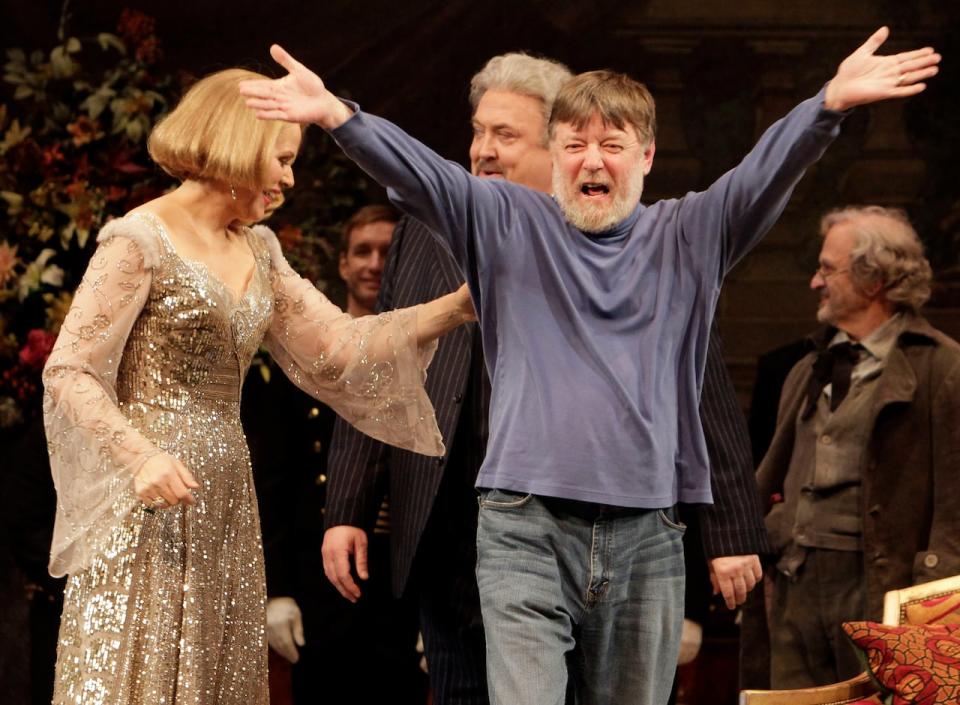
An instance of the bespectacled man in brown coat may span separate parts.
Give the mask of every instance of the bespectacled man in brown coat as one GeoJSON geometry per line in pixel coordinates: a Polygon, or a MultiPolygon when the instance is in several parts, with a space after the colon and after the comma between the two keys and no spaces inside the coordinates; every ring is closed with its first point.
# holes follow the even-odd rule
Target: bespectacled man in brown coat
{"type": "Polygon", "coordinates": [[[960,573],[960,346],[921,317],[920,309],[930,295],[931,271],[916,233],[901,211],[871,206],[829,212],[821,221],[822,250],[810,285],[820,296],[817,318],[828,326],[814,337],[817,348],[794,367],[784,385],[774,439],[757,473],[761,497],[769,505],[766,522],[776,557],[768,606],[772,688],[795,688],[821,685],[855,676],[862,668],[840,631],[842,621],[881,618],[883,592],[960,573]]]}

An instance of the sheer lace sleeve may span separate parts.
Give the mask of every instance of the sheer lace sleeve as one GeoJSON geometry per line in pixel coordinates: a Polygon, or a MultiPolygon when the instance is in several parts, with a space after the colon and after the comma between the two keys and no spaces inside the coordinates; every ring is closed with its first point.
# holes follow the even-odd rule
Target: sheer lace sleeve
{"type": "Polygon", "coordinates": [[[129,218],[109,224],[101,232],[99,245],[88,266],[43,373],[44,388],[44,417],[53,477],[57,491],[57,512],[51,551],[50,572],[57,577],[87,565],[103,540],[137,502],[131,486],[134,472],[158,450],[127,422],[117,405],[115,386],[118,367],[129,332],[143,307],[150,288],[152,261],[156,255],[150,233],[129,218]]]}
{"type": "Polygon", "coordinates": [[[285,260],[275,236],[268,228],[260,226],[254,230],[264,241],[271,254],[271,280],[275,306],[274,317],[265,342],[272,356],[299,387],[330,406],[347,421],[363,432],[386,443],[429,455],[443,455],[444,448],[432,405],[424,389],[426,370],[436,348],[436,341],[419,349],[415,339],[417,307],[354,319],[333,304],[309,282],[296,274],[285,260]]]}

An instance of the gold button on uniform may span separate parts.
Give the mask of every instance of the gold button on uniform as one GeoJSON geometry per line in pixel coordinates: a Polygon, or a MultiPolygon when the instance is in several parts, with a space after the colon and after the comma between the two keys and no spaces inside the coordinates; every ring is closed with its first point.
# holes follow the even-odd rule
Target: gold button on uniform
{"type": "Polygon", "coordinates": [[[821,436],[821,442],[825,445],[829,445],[832,443],[832,439],[830,435],[825,434],[821,436]]]}
{"type": "Polygon", "coordinates": [[[934,553],[928,553],[924,559],[924,565],[928,568],[934,568],[938,565],[939,561],[939,557],[934,553]]]}
{"type": "Polygon", "coordinates": [[[321,473],[316,478],[316,484],[318,485],[322,485],[326,483],[327,481],[327,477],[325,474],[321,473]]]}
{"type": "Polygon", "coordinates": [[[322,450],[323,446],[321,441],[317,440],[315,440],[312,447],[314,453],[320,453],[322,450]]]}
{"type": "Polygon", "coordinates": [[[315,418],[319,416],[320,411],[318,407],[313,407],[309,410],[308,414],[308,418],[315,418]]]}

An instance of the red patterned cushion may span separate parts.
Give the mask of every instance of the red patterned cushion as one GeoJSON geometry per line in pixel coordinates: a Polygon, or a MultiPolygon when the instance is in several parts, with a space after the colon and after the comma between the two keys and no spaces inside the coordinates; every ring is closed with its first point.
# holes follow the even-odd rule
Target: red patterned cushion
{"type": "Polygon", "coordinates": [[[960,624],[891,626],[868,622],[843,623],[843,630],[863,653],[871,676],[884,693],[891,695],[891,705],[924,705],[957,704],[960,700],[960,624]]]}

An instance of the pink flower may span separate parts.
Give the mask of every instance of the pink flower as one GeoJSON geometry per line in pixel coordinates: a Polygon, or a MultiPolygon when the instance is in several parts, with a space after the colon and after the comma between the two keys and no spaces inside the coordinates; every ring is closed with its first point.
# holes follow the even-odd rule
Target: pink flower
{"type": "Polygon", "coordinates": [[[72,140],[74,145],[79,147],[103,136],[103,132],[99,128],[99,123],[91,119],[84,115],[81,115],[73,122],[66,126],[67,131],[73,136],[72,140]]]}
{"type": "Polygon", "coordinates": [[[56,338],[54,334],[42,329],[33,329],[28,332],[26,345],[19,352],[19,362],[29,369],[38,370],[42,369],[53,348],[56,338]]]}
{"type": "Polygon", "coordinates": [[[303,238],[302,228],[287,224],[280,228],[276,235],[281,244],[282,248],[285,252],[295,249],[299,245],[303,238]]]}
{"type": "Polygon", "coordinates": [[[132,44],[136,44],[153,33],[155,28],[155,19],[138,10],[124,9],[121,13],[117,24],[118,33],[128,42],[132,44]]]}
{"type": "Polygon", "coordinates": [[[135,51],[136,58],[146,64],[156,64],[163,56],[159,40],[153,36],[149,36],[138,44],[135,51]]]}
{"type": "Polygon", "coordinates": [[[61,151],[59,143],[51,146],[47,147],[42,150],[42,162],[44,166],[50,166],[57,162],[60,162],[64,160],[64,156],[61,151]]]}

